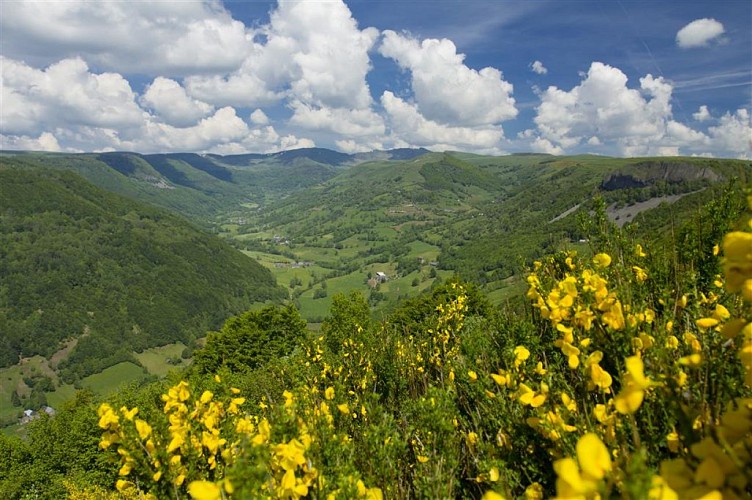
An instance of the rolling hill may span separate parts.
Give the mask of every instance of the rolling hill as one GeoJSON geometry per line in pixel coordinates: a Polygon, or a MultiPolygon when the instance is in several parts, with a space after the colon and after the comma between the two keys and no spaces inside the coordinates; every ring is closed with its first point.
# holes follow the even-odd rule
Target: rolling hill
{"type": "Polygon", "coordinates": [[[56,362],[62,379],[72,381],[130,358],[132,352],[179,341],[189,343],[220,324],[228,316],[245,310],[253,303],[279,300],[286,294],[277,286],[271,273],[223,241],[199,230],[183,219],[164,210],[100,189],[71,171],[29,168],[3,160],[0,164],[0,284],[0,366],[9,366],[36,354],[49,358],[66,346],[68,355],[56,362]]]}

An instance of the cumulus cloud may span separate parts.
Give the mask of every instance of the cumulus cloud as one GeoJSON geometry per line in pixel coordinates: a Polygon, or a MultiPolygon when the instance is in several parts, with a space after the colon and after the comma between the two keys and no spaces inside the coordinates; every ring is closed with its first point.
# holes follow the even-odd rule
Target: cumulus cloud
{"type": "Polygon", "coordinates": [[[707,106],[705,105],[700,106],[700,107],[697,112],[692,115],[694,119],[701,122],[704,121],[708,120],[710,118],[710,114],[707,106]]]}
{"type": "Polygon", "coordinates": [[[0,133],[0,149],[7,150],[45,151],[59,152],[57,151],[63,151],[54,135],[48,132],[43,132],[40,136],[35,138],[24,135],[19,136],[15,135],[8,136],[0,133]]]}
{"type": "Polygon", "coordinates": [[[386,91],[382,96],[382,104],[388,115],[392,133],[413,145],[438,150],[446,150],[451,149],[481,151],[489,152],[498,151],[498,143],[504,137],[501,127],[490,125],[483,125],[471,127],[448,125],[429,119],[422,115],[414,104],[411,104],[396,96],[391,91],[386,91]]]}
{"type": "Polygon", "coordinates": [[[315,130],[324,130],[351,137],[357,137],[383,135],[385,131],[383,120],[380,116],[370,109],[354,109],[321,107],[311,106],[299,101],[293,101],[290,106],[294,111],[289,124],[300,126],[306,129],[315,130]]]}
{"type": "Polygon", "coordinates": [[[658,153],[659,148],[666,145],[660,141],[676,139],[667,126],[672,122],[670,101],[673,87],[663,79],[648,75],[640,79],[640,89],[629,89],[627,76],[620,69],[595,61],[581,83],[568,92],[553,86],[541,93],[535,121],[540,137],[563,150],[569,150],[584,143],[595,145],[602,143],[616,144],[622,154],[627,155],[658,153]],[[591,137],[597,137],[597,144],[591,141],[591,137]]]}
{"type": "Polygon", "coordinates": [[[415,98],[416,109],[429,121],[462,127],[485,126],[514,118],[517,114],[512,85],[504,80],[499,69],[487,67],[477,71],[464,64],[464,54],[459,54],[452,40],[426,39],[419,43],[416,39],[386,30],[379,51],[383,56],[394,59],[400,67],[411,72],[412,88],[415,98]]]}
{"type": "Polygon", "coordinates": [[[78,0],[68,0],[64,2],[16,1],[3,3],[3,14],[0,18],[0,29],[3,33],[3,51],[6,56],[46,65],[65,58],[80,56],[105,68],[123,73],[134,72],[156,75],[183,75],[195,72],[226,71],[235,69],[242,63],[250,48],[244,25],[232,18],[219,2],[212,0],[193,2],[113,2],[78,0]]]}
{"type": "Polygon", "coordinates": [[[369,51],[378,37],[378,30],[371,28],[360,30],[348,7],[342,1],[322,2],[301,2],[289,0],[280,0],[277,8],[271,13],[269,25],[260,27],[253,32],[254,38],[261,41],[254,42],[247,57],[237,70],[224,76],[192,76],[186,80],[186,87],[193,96],[217,105],[254,106],[269,104],[287,97],[317,107],[361,109],[367,108],[373,103],[366,79],[370,66],[369,51]]]}
{"type": "Polygon", "coordinates": [[[269,123],[269,119],[262,109],[257,108],[249,116],[250,120],[253,124],[260,125],[265,125],[269,123]]]}
{"type": "Polygon", "coordinates": [[[741,158],[752,159],[752,120],[748,109],[740,108],[734,114],[726,113],[721,117],[717,126],[709,127],[708,133],[712,140],[713,145],[720,149],[734,153],[737,157],[741,158]]]}
{"type": "Polygon", "coordinates": [[[531,63],[530,67],[533,72],[539,75],[544,75],[548,73],[548,69],[544,66],[542,62],[538,60],[537,60],[532,63],[531,63]]]}
{"type": "Polygon", "coordinates": [[[712,18],[702,18],[691,22],[679,30],[676,35],[676,42],[679,47],[684,48],[691,48],[707,46],[713,40],[718,39],[725,31],[723,24],[712,18]]]}
{"type": "Polygon", "coordinates": [[[136,96],[129,84],[121,75],[113,73],[92,74],[84,61],[78,58],[62,60],[43,70],[37,70],[22,62],[0,56],[0,84],[2,88],[2,111],[0,115],[0,127],[5,134],[22,135],[36,135],[42,132],[42,127],[49,129],[61,126],[81,126],[126,128],[139,125],[143,121],[145,112],[136,103],[136,96]]]}
{"type": "Polygon", "coordinates": [[[139,101],[153,111],[168,124],[178,126],[188,126],[210,113],[214,109],[211,105],[189,97],[183,87],[177,82],[168,78],[158,77],[148,86],[139,101]]]}
{"type": "MultiPolygon", "coordinates": [[[[1,148],[57,151],[128,150],[146,152],[231,150],[237,152],[260,151],[277,151],[291,145],[311,145],[313,141],[290,134],[281,137],[272,126],[254,122],[257,127],[251,128],[232,107],[223,107],[214,111],[211,106],[191,98],[177,82],[166,78],[156,78],[139,98],[132,90],[129,83],[121,75],[113,73],[92,73],[82,59],[65,59],[40,71],[14,59],[1,58],[0,89],[2,93],[2,109],[0,113],[1,148]]],[[[256,121],[260,121],[263,112],[255,113],[256,121]]]]}

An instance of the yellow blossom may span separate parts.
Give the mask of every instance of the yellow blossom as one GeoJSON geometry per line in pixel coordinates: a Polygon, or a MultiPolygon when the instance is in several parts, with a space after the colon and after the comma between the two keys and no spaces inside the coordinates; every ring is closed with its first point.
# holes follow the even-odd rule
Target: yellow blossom
{"type": "Polygon", "coordinates": [[[608,267],[611,263],[612,259],[608,254],[604,253],[597,253],[593,258],[593,262],[595,266],[600,268],[604,268],[608,267]]]}
{"type": "Polygon", "coordinates": [[[335,396],[335,392],[334,387],[330,386],[324,391],[324,395],[327,400],[332,400],[335,396]]]}
{"type": "Polygon", "coordinates": [[[708,317],[706,318],[702,318],[697,320],[696,323],[699,328],[704,330],[710,328],[717,326],[719,322],[717,319],[708,317]]]}
{"type": "Polygon", "coordinates": [[[752,277],[752,233],[737,231],[726,234],[723,240],[722,245],[724,255],[723,264],[724,275],[726,279],[726,287],[729,292],[737,292],[741,291],[744,282],[752,277]]]}
{"type": "Polygon", "coordinates": [[[193,481],[188,486],[188,492],[194,500],[217,500],[221,499],[221,488],[217,485],[209,481],[193,481]]]}
{"type": "Polygon", "coordinates": [[[504,500],[504,497],[500,494],[492,490],[488,490],[490,491],[485,492],[483,496],[482,495],[481,500],[504,500]]]}
{"type": "Polygon", "coordinates": [[[650,380],[645,376],[643,371],[644,367],[642,359],[637,356],[632,356],[626,359],[626,367],[627,371],[622,378],[622,387],[620,392],[614,400],[616,409],[619,413],[626,414],[634,413],[641,406],[644,396],[644,392],[651,384],[650,380]]]}
{"type": "Polygon", "coordinates": [[[140,419],[136,419],[135,426],[140,438],[145,441],[149,436],[151,434],[152,430],[151,426],[145,421],[140,419]]]}
{"type": "Polygon", "coordinates": [[[639,282],[643,282],[647,280],[648,278],[647,272],[643,269],[638,266],[633,266],[632,269],[635,275],[636,280],[639,282]]]}

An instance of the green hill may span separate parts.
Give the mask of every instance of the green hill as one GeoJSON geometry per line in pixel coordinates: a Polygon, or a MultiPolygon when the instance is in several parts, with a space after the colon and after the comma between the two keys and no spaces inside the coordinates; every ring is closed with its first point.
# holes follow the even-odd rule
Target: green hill
{"type": "Polygon", "coordinates": [[[217,327],[227,316],[247,309],[252,303],[280,299],[280,292],[271,273],[221,240],[201,232],[182,219],[163,210],[99,189],[71,171],[13,167],[4,160],[0,165],[0,282],[0,366],[9,366],[33,355],[51,356],[75,339],[68,356],[55,362],[64,380],[74,380],[131,358],[130,352],[181,341],[187,344],[204,335],[207,329],[217,327]]]}
{"type": "Polygon", "coordinates": [[[700,158],[649,158],[621,159],[586,155],[567,157],[540,155],[483,156],[461,153],[430,153],[404,161],[373,161],[352,166],[319,185],[300,190],[245,214],[244,223],[226,233],[259,257],[289,286],[305,317],[315,319],[330,302],[328,295],[354,287],[372,297],[371,305],[388,308],[401,297],[416,295],[442,276],[454,273],[483,285],[487,292],[508,288],[523,263],[560,248],[583,246],[584,236],[578,225],[578,214],[592,210],[594,197],[602,197],[612,219],[620,226],[628,223],[646,239],[661,238],[674,225],[691,217],[702,204],[715,197],[732,177],[746,184],[752,177],[749,162],[700,158]],[[390,279],[374,284],[367,281],[379,271],[390,279]],[[289,267],[299,261],[309,264],[307,272],[289,267]]]}

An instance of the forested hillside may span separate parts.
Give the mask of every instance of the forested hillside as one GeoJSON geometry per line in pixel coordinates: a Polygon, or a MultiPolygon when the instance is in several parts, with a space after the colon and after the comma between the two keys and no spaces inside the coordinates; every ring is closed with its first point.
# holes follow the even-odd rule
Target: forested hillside
{"type": "Polygon", "coordinates": [[[7,166],[4,161],[0,169],[0,354],[0,366],[16,365],[20,358],[38,355],[49,357],[75,338],[75,349],[57,365],[62,378],[68,382],[131,358],[132,351],[179,341],[189,343],[220,323],[229,315],[247,309],[252,303],[281,299],[283,295],[270,272],[225,243],[198,230],[182,219],[163,210],[115,195],[94,186],[72,172],[7,166]]]}

